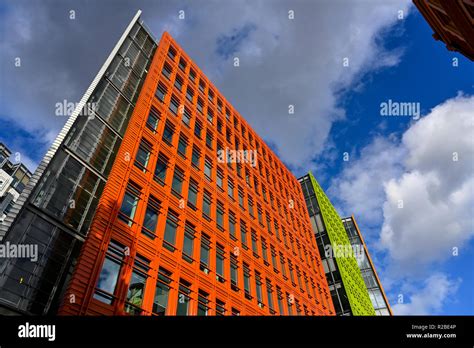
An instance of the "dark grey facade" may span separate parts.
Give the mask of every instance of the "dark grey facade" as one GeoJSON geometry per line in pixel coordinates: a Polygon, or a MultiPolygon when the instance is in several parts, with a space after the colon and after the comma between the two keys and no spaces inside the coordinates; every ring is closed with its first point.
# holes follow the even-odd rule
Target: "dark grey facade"
{"type": "Polygon", "coordinates": [[[77,108],[68,120],[5,221],[0,227],[0,242],[14,244],[37,244],[39,251],[37,262],[19,258],[0,259],[0,314],[44,314],[55,313],[82,244],[87,233],[97,205],[139,94],[156,47],[156,41],[142,23],[139,11],[132,20],[81,100],[77,108]],[[91,114],[91,105],[97,105],[91,114]]]}

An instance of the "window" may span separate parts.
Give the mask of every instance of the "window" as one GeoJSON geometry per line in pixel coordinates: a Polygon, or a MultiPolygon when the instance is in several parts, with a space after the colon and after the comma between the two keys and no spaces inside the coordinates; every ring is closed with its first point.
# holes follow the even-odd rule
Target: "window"
{"type": "Polygon", "coordinates": [[[258,221],[259,223],[263,225],[263,222],[262,209],[258,203],[257,205],[258,221]]]}
{"type": "Polygon", "coordinates": [[[259,272],[255,272],[255,276],[256,294],[258,303],[260,307],[263,307],[262,290],[262,283],[261,276],[259,272]]]}
{"type": "Polygon", "coordinates": [[[236,230],[235,229],[235,225],[236,221],[235,216],[233,213],[229,212],[229,233],[231,237],[231,238],[235,239],[236,230]]]}
{"type": "Polygon", "coordinates": [[[186,66],[186,62],[181,58],[179,61],[179,68],[183,71],[185,71],[186,66]]]}
{"type": "Polygon", "coordinates": [[[216,180],[217,186],[221,189],[223,189],[223,184],[224,174],[222,170],[223,169],[217,168],[217,175],[216,180]]]}
{"type": "Polygon", "coordinates": [[[216,299],[216,316],[224,316],[225,314],[225,302],[222,301],[218,299],[216,299]]]}
{"type": "Polygon", "coordinates": [[[241,238],[241,242],[244,249],[247,249],[247,232],[246,225],[241,219],[240,224],[241,238]]]}
{"type": "Polygon", "coordinates": [[[213,147],[213,137],[212,132],[211,134],[208,130],[206,133],[206,144],[208,148],[212,149],[213,147]]]}
{"type": "Polygon", "coordinates": [[[276,258],[276,252],[273,246],[270,246],[271,251],[272,265],[275,271],[278,272],[278,268],[276,258]]]}
{"type": "Polygon", "coordinates": [[[234,198],[234,184],[232,180],[232,179],[229,178],[228,181],[228,196],[232,198],[234,198]]]}
{"type": "Polygon", "coordinates": [[[183,84],[183,78],[179,76],[176,76],[174,85],[175,85],[176,88],[180,91],[182,90],[183,84]]]}
{"type": "Polygon", "coordinates": [[[294,279],[293,271],[293,267],[291,262],[292,261],[288,260],[288,265],[290,276],[291,282],[295,285],[296,285],[294,279]]]}
{"type": "Polygon", "coordinates": [[[224,274],[224,267],[225,253],[224,246],[221,245],[217,243],[216,246],[216,272],[217,280],[220,282],[224,282],[225,275],[224,274]]]}
{"type": "Polygon", "coordinates": [[[164,141],[170,145],[171,145],[173,136],[174,134],[174,128],[170,123],[166,122],[162,138],[164,141]]]}
{"type": "Polygon", "coordinates": [[[223,230],[224,229],[223,225],[224,217],[224,208],[223,204],[219,201],[217,201],[216,208],[216,223],[219,230],[223,230]]]}
{"type": "Polygon", "coordinates": [[[241,208],[244,208],[244,195],[243,191],[239,186],[238,188],[239,204],[241,208]]]}
{"type": "Polygon", "coordinates": [[[181,195],[182,187],[182,183],[184,179],[184,174],[183,170],[178,167],[175,167],[174,174],[172,182],[172,187],[171,185],[172,192],[175,196],[180,197],[181,195]]]}
{"type": "Polygon", "coordinates": [[[208,100],[211,102],[213,102],[214,97],[214,93],[210,90],[209,89],[208,96],[208,100]]]}
{"type": "Polygon", "coordinates": [[[210,313],[208,313],[209,309],[209,294],[202,290],[198,290],[198,308],[197,315],[200,316],[206,316],[210,313]]]}
{"type": "Polygon", "coordinates": [[[159,212],[160,207],[160,203],[157,199],[150,195],[148,202],[147,208],[146,210],[142,228],[142,233],[153,240],[156,236],[155,233],[156,229],[159,212]]]}
{"type": "Polygon", "coordinates": [[[198,149],[194,147],[192,153],[192,163],[195,167],[199,168],[200,164],[200,151],[198,149]]]}
{"type": "Polygon", "coordinates": [[[208,106],[207,113],[207,119],[212,125],[213,121],[214,115],[211,109],[208,106]]]}
{"type": "Polygon", "coordinates": [[[159,155],[156,166],[154,176],[154,180],[163,185],[166,179],[166,175],[168,163],[168,159],[163,155],[159,155]]]}
{"type": "Polygon", "coordinates": [[[111,240],[109,244],[98,280],[95,288],[94,298],[109,305],[113,303],[116,286],[123,262],[125,246],[111,240]]]}
{"type": "Polygon", "coordinates": [[[176,233],[179,221],[178,214],[171,210],[170,210],[167,217],[164,235],[163,246],[169,250],[174,252],[175,248],[175,246],[174,248],[176,237],[176,233]]]}
{"type": "Polygon", "coordinates": [[[251,293],[251,289],[250,280],[251,275],[249,267],[247,264],[243,263],[243,267],[244,283],[245,297],[248,299],[252,299],[251,293]]]}
{"type": "Polygon", "coordinates": [[[254,217],[254,206],[252,198],[249,195],[248,198],[248,209],[251,216],[254,217]]]}
{"type": "Polygon", "coordinates": [[[232,290],[237,291],[239,290],[238,285],[239,284],[238,279],[238,261],[236,257],[231,253],[230,255],[231,273],[231,286],[232,290]]]}
{"type": "Polygon", "coordinates": [[[149,161],[152,150],[152,144],[147,141],[144,139],[142,139],[136,155],[135,161],[135,165],[139,168],[144,172],[146,172],[147,168],[146,170],[149,161]]]}
{"type": "Polygon", "coordinates": [[[182,157],[186,157],[186,152],[188,144],[188,141],[186,137],[182,135],[181,134],[179,139],[178,146],[178,152],[182,157]]]}
{"type": "Polygon", "coordinates": [[[170,104],[169,105],[169,110],[175,115],[177,115],[178,114],[179,104],[180,106],[179,99],[174,95],[172,95],[170,104]]]}
{"type": "Polygon", "coordinates": [[[198,111],[202,114],[203,112],[203,108],[204,104],[203,100],[199,97],[198,96],[197,103],[197,107],[198,111]]]}
{"type": "Polygon", "coordinates": [[[166,310],[168,306],[169,295],[170,289],[170,285],[172,281],[171,277],[172,273],[165,269],[160,266],[158,273],[158,280],[157,280],[152,312],[156,315],[162,316],[166,314],[166,310]]]}
{"type": "Polygon", "coordinates": [[[198,183],[191,179],[190,182],[188,190],[188,196],[187,205],[191,207],[194,211],[196,209],[198,192],[199,191],[198,187],[198,183]]]}
{"type": "Polygon", "coordinates": [[[204,173],[208,180],[211,180],[212,178],[212,161],[208,158],[206,156],[205,162],[204,173]]]}
{"type": "Polygon", "coordinates": [[[286,293],[287,297],[288,310],[288,314],[291,315],[293,315],[293,310],[294,296],[289,294],[290,293],[286,293]]]}
{"type": "Polygon", "coordinates": [[[191,283],[188,282],[182,279],[180,279],[178,298],[176,315],[179,316],[186,316],[190,314],[189,311],[189,306],[191,290],[191,283]]]}
{"type": "Polygon", "coordinates": [[[280,253],[279,255],[280,261],[280,263],[282,274],[286,279],[286,274],[285,261],[284,257],[282,253],[280,253]]]}
{"type": "Polygon", "coordinates": [[[277,287],[276,286],[277,294],[278,307],[280,315],[284,315],[285,314],[283,300],[283,294],[281,288],[277,287]]]}
{"type": "Polygon", "coordinates": [[[217,128],[218,132],[222,134],[223,126],[223,124],[221,120],[219,119],[218,118],[217,124],[217,128]]]}
{"type": "Polygon", "coordinates": [[[232,307],[232,316],[240,316],[240,311],[232,307]]]}
{"type": "Polygon", "coordinates": [[[188,127],[190,127],[191,117],[191,112],[185,105],[182,118],[182,122],[188,127]]]}
{"type": "Polygon", "coordinates": [[[190,263],[194,262],[193,261],[194,243],[195,235],[195,226],[188,222],[186,222],[185,226],[185,230],[183,244],[182,258],[186,261],[190,263]]]}
{"type": "Polygon", "coordinates": [[[192,103],[193,102],[194,92],[192,88],[188,87],[186,92],[186,96],[188,100],[192,103]]]}
{"type": "Polygon", "coordinates": [[[166,94],[168,93],[168,92],[165,85],[160,82],[158,85],[158,87],[156,90],[155,94],[158,99],[159,100],[163,102],[165,101],[166,94]]]}
{"type": "Polygon", "coordinates": [[[266,240],[263,238],[261,238],[262,255],[264,262],[264,263],[268,265],[268,261],[267,248],[266,240]]]}
{"type": "Polygon", "coordinates": [[[212,198],[210,193],[206,191],[204,191],[203,198],[203,217],[207,219],[208,220],[210,220],[211,214],[211,210],[212,198]]]}
{"type": "Polygon", "coordinates": [[[253,230],[251,231],[252,241],[252,250],[255,256],[258,256],[258,241],[256,232],[253,230]]]}
{"type": "Polygon", "coordinates": [[[130,226],[132,226],[136,211],[141,192],[141,188],[132,182],[129,182],[125,193],[119,213],[119,219],[125,222],[130,226]]]}
{"type": "Polygon", "coordinates": [[[205,272],[204,273],[208,274],[209,272],[209,265],[210,247],[211,243],[210,238],[209,236],[203,233],[201,237],[200,256],[200,269],[205,272]]]}
{"type": "Polygon", "coordinates": [[[166,62],[162,70],[162,74],[168,79],[170,79],[171,74],[172,70],[171,66],[168,64],[166,62]]]}
{"type": "Polygon", "coordinates": [[[225,110],[226,117],[229,121],[230,119],[230,115],[231,117],[230,112],[230,111],[227,107],[225,110]]]}
{"type": "Polygon", "coordinates": [[[134,315],[139,315],[143,312],[141,308],[143,302],[146,283],[148,276],[148,272],[150,268],[150,261],[142,256],[137,254],[135,258],[132,274],[127,293],[126,301],[125,306],[125,312],[134,315]]]}
{"type": "Polygon", "coordinates": [[[200,79],[199,84],[199,89],[203,94],[205,89],[205,84],[202,79],[201,81],[200,79]]]}
{"type": "Polygon", "coordinates": [[[273,294],[273,288],[270,280],[268,279],[266,279],[267,296],[268,304],[270,311],[274,313],[273,294]]]}
{"type": "Polygon", "coordinates": [[[170,45],[168,52],[168,57],[169,57],[173,60],[175,59],[176,55],[176,50],[172,47],[170,45]]]}
{"type": "Polygon", "coordinates": [[[217,101],[217,107],[220,113],[222,113],[222,102],[219,98],[217,101]]]}
{"type": "Polygon", "coordinates": [[[190,71],[189,78],[193,81],[195,81],[196,75],[195,71],[191,69],[190,71]]]}
{"type": "Polygon", "coordinates": [[[201,138],[202,130],[202,124],[198,121],[196,120],[195,126],[194,133],[199,139],[201,138]]]}
{"type": "Polygon", "coordinates": [[[147,123],[146,124],[149,129],[153,131],[156,131],[157,129],[160,117],[160,115],[158,111],[154,108],[152,107],[148,115],[147,123]]]}

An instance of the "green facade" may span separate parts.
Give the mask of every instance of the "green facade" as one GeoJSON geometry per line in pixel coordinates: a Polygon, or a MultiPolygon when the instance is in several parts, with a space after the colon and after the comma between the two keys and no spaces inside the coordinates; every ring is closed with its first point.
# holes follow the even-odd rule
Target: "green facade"
{"type": "MultiPolygon", "coordinates": [[[[341,276],[348,298],[353,315],[359,316],[366,315],[376,315],[365,284],[356,260],[353,255],[342,257],[334,257],[340,272],[341,276]]],[[[329,239],[334,251],[339,246],[346,248],[350,248],[351,244],[348,237],[341,219],[336,210],[324,192],[319,184],[311,173],[309,173],[312,185],[315,192],[329,239]]]]}

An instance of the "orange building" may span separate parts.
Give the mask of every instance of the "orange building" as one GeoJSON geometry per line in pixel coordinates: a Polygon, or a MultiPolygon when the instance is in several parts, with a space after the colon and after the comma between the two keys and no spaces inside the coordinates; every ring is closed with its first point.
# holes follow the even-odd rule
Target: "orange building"
{"type": "Polygon", "coordinates": [[[166,31],[159,42],[97,207],[93,220],[64,295],[59,313],[66,315],[334,315],[334,310],[300,185],[292,174],[166,31]]]}

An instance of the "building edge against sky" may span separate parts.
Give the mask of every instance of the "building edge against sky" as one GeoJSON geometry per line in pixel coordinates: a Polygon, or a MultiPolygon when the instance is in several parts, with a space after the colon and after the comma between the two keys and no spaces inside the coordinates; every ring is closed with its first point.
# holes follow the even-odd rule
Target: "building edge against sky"
{"type": "Polygon", "coordinates": [[[337,212],[313,175],[309,173],[299,179],[305,198],[312,225],[318,244],[319,252],[322,259],[335,308],[337,315],[376,315],[375,311],[356,259],[352,251],[352,246],[342,221],[337,212]],[[341,257],[336,256],[341,251],[341,257]]]}
{"type": "Polygon", "coordinates": [[[0,314],[53,314],[59,310],[63,314],[255,314],[334,315],[334,309],[298,181],[207,79],[166,32],[163,36],[158,52],[156,41],[139,18],[138,11],[42,161],[0,230],[1,242],[39,244],[38,263],[22,259],[4,259],[0,264],[0,314]],[[229,163],[220,166],[215,156],[220,144],[232,144],[235,149],[254,144],[261,160],[258,169],[229,163]],[[87,103],[98,103],[93,117],[80,116],[87,103]],[[182,78],[185,71],[195,83],[184,92],[191,80],[182,78]],[[184,197],[197,204],[182,206],[184,197]],[[198,75],[205,82],[197,84],[198,75]],[[175,45],[170,55],[169,44],[175,45]],[[200,150],[195,157],[194,146],[200,150]],[[208,112],[204,117],[203,104],[208,112]],[[227,192],[221,187],[225,181],[227,192]],[[205,130],[205,141],[200,139],[205,130]],[[280,201],[285,196],[290,202],[280,201]]]}
{"type": "Polygon", "coordinates": [[[46,154],[0,228],[1,243],[38,245],[38,261],[32,262],[23,258],[3,258],[0,262],[0,314],[40,314],[54,313],[57,309],[74,261],[85,238],[100,195],[106,181],[142,84],[150,59],[156,47],[154,40],[138,21],[142,11],[138,11],[122,35],[46,154]],[[98,103],[92,117],[81,116],[92,103],[98,103]],[[124,56],[130,57],[130,64],[123,65],[124,56]],[[138,42],[139,48],[132,44],[132,39],[138,42]]]}
{"type": "Polygon", "coordinates": [[[357,260],[360,270],[376,313],[376,315],[392,315],[392,311],[389,302],[379,278],[366,244],[354,216],[353,215],[342,219],[345,229],[351,243],[356,248],[357,256],[357,260]]]}

